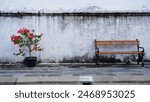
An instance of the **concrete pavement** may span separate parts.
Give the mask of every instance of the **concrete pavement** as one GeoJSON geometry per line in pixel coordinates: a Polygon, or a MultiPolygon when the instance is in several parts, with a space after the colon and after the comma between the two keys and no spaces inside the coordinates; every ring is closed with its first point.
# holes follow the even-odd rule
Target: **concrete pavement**
{"type": "Polygon", "coordinates": [[[108,84],[150,84],[150,65],[145,65],[145,67],[141,67],[140,65],[110,65],[108,64],[97,67],[93,64],[45,64],[38,64],[36,67],[32,68],[28,68],[21,65],[0,65],[0,84],[2,85],[6,85],[29,84],[39,84],[37,85],[46,84],[52,84],[64,85],[62,84],[69,85],[77,85],[89,82],[95,85],[108,84]]]}

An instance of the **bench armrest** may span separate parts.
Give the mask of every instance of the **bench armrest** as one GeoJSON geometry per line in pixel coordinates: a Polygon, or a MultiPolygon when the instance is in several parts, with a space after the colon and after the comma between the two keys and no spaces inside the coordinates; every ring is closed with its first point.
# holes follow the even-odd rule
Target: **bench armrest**
{"type": "Polygon", "coordinates": [[[99,49],[96,44],[96,38],[94,42],[95,44],[95,53],[99,52],[99,49]]]}
{"type": "Polygon", "coordinates": [[[145,47],[139,47],[140,50],[141,48],[143,53],[145,51],[144,48],[145,47]]]}
{"type": "Polygon", "coordinates": [[[99,52],[99,48],[95,47],[95,52],[99,52]]]}

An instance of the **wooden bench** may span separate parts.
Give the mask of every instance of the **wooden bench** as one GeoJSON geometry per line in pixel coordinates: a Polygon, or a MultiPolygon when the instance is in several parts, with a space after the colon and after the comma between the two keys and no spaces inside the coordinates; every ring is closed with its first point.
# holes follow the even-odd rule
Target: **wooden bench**
{"type": "Polygon", "coordinates": [[[144,64],[143,58],[144,54],[144,48],[139,46],[140,44],[138,39],[134,40],[105,40],[101,41],[99,40],[95,40],[95,61],[96,65],[99,65],[99,55],[108,54],[136,54],[138,55],[137,64],[140,64],[141,61],[142,65],[143,68],[144,64]],[[109,47],[111,46],[112,48],[112,45],[115,49],[115,46],[127,47],[128,46],[137,46],[134,48],[137,48],[133,51],[110,51],[112,50],[108,51],[102,51],[98,50],[103,46],[109,47]]]}

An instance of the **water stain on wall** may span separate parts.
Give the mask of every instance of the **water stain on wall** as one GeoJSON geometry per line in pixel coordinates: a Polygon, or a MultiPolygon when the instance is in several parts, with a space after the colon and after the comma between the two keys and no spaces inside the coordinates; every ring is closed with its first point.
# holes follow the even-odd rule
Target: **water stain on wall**
{"type": "MultiPolygon", "coordinates": [[[[43,52],[33,54],[39,57],[42,61],[49,62],[65,62],[70,60],[72,63],[73,61],[78,62],[94,62],[95,51],[94,42],[95,39],[102,40],[119,40],[119,39],[123,40],[130,39],[130,40],[139,39],[141,44],[145,49],[146,55],[145,59],[150,59],[150,55],[149,50],[150,50],[150,46],[148,45],[150,36],[150,13],[93,13],[39,13],[16,13],[0,13],[0,33],[1,37],[0,40],[2,44],[0,46],[0,58],[3,59],[7,58],[11,61],[22,61],[23,57],[13,56],[13,52],[19,50],[12,44],[10,40],[10,36],[16,33],[19,28],[26,27],[31,29],[35,29],[36,33],[43,32],[44,36],[42,40],[41,45],[45,48],[43,52]]],[[[123,56],[116,56],[116,59],[124,59],[123,56]]],[[[113,50],[117,48],[112,48],[109,50],[113,50]]],[[[100,49],[105,50],[105,47],[100,49]]],[[[127,50],[131,49],[130,46],[127,50]]]]}

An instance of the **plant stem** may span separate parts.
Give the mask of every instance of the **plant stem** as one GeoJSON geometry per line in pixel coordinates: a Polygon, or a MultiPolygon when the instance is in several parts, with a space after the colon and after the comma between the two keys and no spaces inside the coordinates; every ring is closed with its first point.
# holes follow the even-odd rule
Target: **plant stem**
{"type": "Polygon", "coordinates": [[[32,53],[31,46],[31,45],[28,46],[29,52],[29,57],[31,57],[31,51],[32,53]]]}

